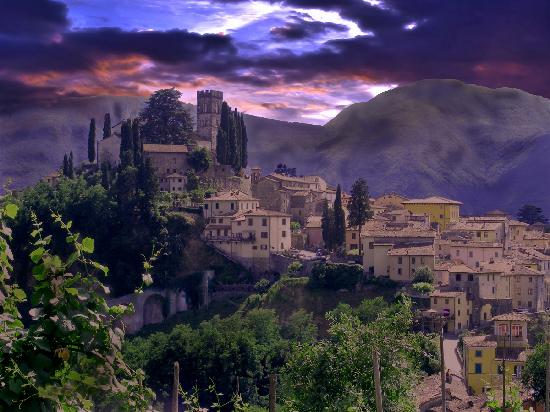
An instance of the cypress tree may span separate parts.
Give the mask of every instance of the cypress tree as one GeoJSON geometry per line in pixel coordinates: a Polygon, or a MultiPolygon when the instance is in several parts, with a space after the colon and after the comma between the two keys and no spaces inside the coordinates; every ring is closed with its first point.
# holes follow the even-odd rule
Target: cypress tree
{"type": "Polygon", "coordinates": [[[63,163],[63,175],[66,177],[70,176],[69,175],[69,168],[68,157],[66,153],[64,154],[63,163]]]}
{"type": "Polygon", "coordinates": [[[231,165],[234,171],[237,172],[241,169],[241,131],[239,115],[237,109],[233,110],[231,118],[232,130],[230,143],[231,147],[230,151],[231,155],[231,165]]]}
{"type": "Polygon", "coordinates": [[[241,164],[242,168],[246,168],[248,164],[248,157],[247,148],[248,140],[246,126],[244,122],[244,116],[241,112],[240,118],[241,128],[241,164]]]}
{"type": "Polygon", "coordinates": [[[111,178],[110,176],[111,172],[110,167],[110,163],[108,162],[102,162],[101,165],[101,183],[103,187],[107,190],[110,188],[111,178]]]}
{"type": "Polygon", "coordinates": [[[334,232],[334,215],[333,211],[329,207],[328,200],[325,200],[323,204],[322,223],[322,235],[326,250],[332,250],[333,246],[334,232]]]}
{"type": "Polygon", "coordinates": [[[68,160],[68,167],[67,176],[71,179],[75,178],[74,177],[74,169],[73,158],[73,154],[71,150],[68,160]]]}
{"type": "Polygon", "coordinates": [[[142,159],[142,143],[141,139],[140,130],[139,120],[137,118],[132,121],[132,137],[133,143],[132,141],[133,152],[134,164],[140,164],[142,159]]]}
{"type": "Polygon", "coordinates": [[[348,223],[349,227],[358,227],[359,231],[359,238],[361,237],[362,227],[368,219],[369,219],[373,216],[373,212],[371,211],[370,206],[368,187],[366,181],[360,177],[353,185],[351,191],[351,199],[348,208],[349,212],[348,219],[348,223]]]}
{"type": "Polygon", "coordinates": [[[341,191],[341,186],[337,185],[336,196],[334,204],[334,228],[333,239],[334,245],[338,247],[343,245],[345,240],[345,216],[344,211],[342,206],[341,191]]]}
{"type": "Polygon", "coordinates": [[[94,163],[96,156],[96,129],[95,120],[93,117],[90,121],[89,131],[88,138],[88,159],[90,163],[94,163]]]}
{"type": "Polygon", "coordinates": [[[229,137],[228,134],[230,127],[230,123],[231,111],[227,103],[223,101],[221,111],[220,126],[218,130],[217,138],[216,151],[216,156],[218,163],[226,165],[229,164],[229,146],[228,141],[229,137]]]}
{"type": "Polygon", "coordinates": [[[107,138],[111,136],[111,122],[110,113],[105,113],[104,117],[103,134],[103,139],[107,138]]]}
{"type": "Polygon", "coordinates": [[[129,120],[122,122],[121,129],[120,159],[121,168],[123,169],[129,166],[133,165],[133,158],[134,154],[133,149],[133,143],[131,121],[129,120]]]}

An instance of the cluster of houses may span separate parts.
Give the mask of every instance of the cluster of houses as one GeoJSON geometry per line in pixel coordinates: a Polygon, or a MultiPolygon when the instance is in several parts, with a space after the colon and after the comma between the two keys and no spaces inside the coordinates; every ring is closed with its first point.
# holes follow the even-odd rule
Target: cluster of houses
{"type": "MultiPolygon", "coordinates": [[[[550,238],[541,225],[528,225],[513,219],[498,210],[479,216],[461,217],[461,202],[438,196],[411,200],[394,192],[369,200],[373,217],[360,228],[346,228],[345,253],[361,259],[365,274],[370,277],[385,277],[404,285],[412,283],[418,270],[428,268],[435,276],[435,289],[429,296],[429,305],[418,313],[422,322],[433,329],[442,326],[446,332],[460,334],[472,329],[487,330],[487,334],[463,337],[464,376],[471,391],[477,395],[495,386],[502,377],[501,361],[507,357],[506,373],[519,378],[529,349],[528,328],[530,314],[543,311],[550,306],[550,238]]],[[[228,166],[219,165],[215,160],[216,138],[223,96],[221,92],[208,90],[197,92],[197,128],[195,139],[188,145],[143,144],[143,150],[156,172],[161,190],[176,193],[185,191],[189,152],[197,145],[210,151],[215,163],[201,178],[210,180],[219,191],[204,201],[203,212],[205,223],[203,238],[220,253],[253,271],[260,272],[274,270],[274,256],[303,256],[296,251],[308,249],[311,259],[323,245],[321,216],[324,202],[335,202],[336,189],[319,176],[290,176],[274,172],[263,176],[260,168],[253,167],[248,174],[235,175],[228,166]]],[[[121,138],[116,134],[98,143],[98,161],[111,160],[116,164],[121,138]]],[[[350,197],[344,193],[342,200],[345,213],[350,197]]]]}

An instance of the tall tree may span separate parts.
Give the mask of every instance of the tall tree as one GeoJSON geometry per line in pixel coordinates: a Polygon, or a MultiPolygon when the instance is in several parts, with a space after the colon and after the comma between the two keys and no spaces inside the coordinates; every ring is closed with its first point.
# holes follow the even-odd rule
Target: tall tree
{"type": "Polygon", "coordinates": [[[348,207],[349,214],[348,215],[348,227],[358,227],[359,233],[359,238],[360,238],[363,225],[374,215],[370,208],[370,204],[368,188],[366,181],[360,178],[354,182],[351,191],[351,198],[348,207]]]}
{"type": "Polygon", "coordinates": [[[124,120],[121,125],[121,133],[120,156],[120,160],[121,170],[129,166],[133,165],[133,160],[134,156],[133,145],[132,129],[130,120],[124,120]]]}
{"type": "Polygon", "coordinates": [[[345,233],[346,229],[345,224],[345,215],[342,204],[342,199],[341,186],[337,185],[336,196],[334,204],[334,232],[333,237],[334,245],[338,247],[343,245],[345,238],[345,233]]]}
{"type": "Polygon", "coordinates": [[[67,176],[71,179],[73,179],[75,175],[74,169],[73,156],[73,152],[71,151],[68,159],[68,163],[67,176]]]}
{"type": "Polygon", "coordinates": [[[517,217],[519,221],[529,224],[540,223],[548,223],[548,219],[545,216],[541,208],[534,205],[526,204],[519,209],[517,213],[517,217]]]}
{"type": "Polygon", "coordinates": [[[248,153],[247,151],[248,139],[246,126],[244,120],[244,115],[242,114],[240,115],[241,131],[241,166],[242,168],[246,168],[248,164],[248,153]]]}
{"type": "Polygon", "coordinates": [[[110,162],[102,162],[101,165],[101,183],[103,187],[107,190],[110,188],[111,184],[111,169],[110,162]]]}
{"type": "Polygon", "coordinates": [[[96,132],[95,117],[90,120],[89,132],[88,137],[88,159],[90,163],[94,163],[96,156],[96,132]]]}
{"type": "Polygon", "coordinates": [[[196,148],[189,154],[188,158],[188,162],[195,172],[200,173],[206,171],[210,167],[211,161],[210,155],[208,151],[204,148],[196,148]]]}
{"type": "Polygon", "coordinates": [[[217,133],[216,155],[216,159],[218,163],[225,165],[229,163],[229,140],[228,133],[230,128],[230,124],[231,110],[228,104],[224,101],[221,108],[220,126],[217,133]]]}
{"type": "Polygon", "coordinates": [[[66,153],[64,154],[62,170],[65,177],[68,177],[69,175],[69,166],[68,157],[66,153]]]}
{"type": "Polygon", "coordinates": [[[325,200],[323,204],[323,210],[321,224],[322,222],[322,235],[326,250],[332,250],[334,245],[333,241],[334,239],[334,214],[333,210],[329,208],[328,200],[325,200]]]}
{"type": "Polygon", "coordinates": [[[231,113],[230,120],[229,144],[230,148],[230,164],[235,172],[238,172],[241,168],[241,163],[240,159],[241,153],[241,135],[240,124],[237,109],[233,109],[235,110],[231,113]]]}
{"type": "Polygon", "coordinates": [[[172,144],[184,144],[188,142],[192,132],[192,121],[190,116],[184,105],[180,100],[181,94],[178,90],[172,88],[157,90],[151,95],[147,101],[145,107],[140,114],[141,130],[141,135],[144,141],[149,143],[172,144]]]}
{"type": "Polygon", "coordinates": [[[103,134],[103,139],[107,138],[111,136],[111,122],[110,113],[105,113],[104,117],[103,134]]]}
{"type": "Polygon", "coordinates": [[[142,152],[143,150],[141,138],[140,129],[139,119],[135,118],[133,121],[131,126],[132,132],[132,140],[133,156],[134,164],[140,164],[142,159],[142,152]]]}

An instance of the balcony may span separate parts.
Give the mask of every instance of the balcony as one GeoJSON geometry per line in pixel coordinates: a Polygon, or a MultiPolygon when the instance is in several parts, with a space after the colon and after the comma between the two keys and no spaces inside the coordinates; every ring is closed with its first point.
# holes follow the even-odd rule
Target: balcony
{"type": "Polygon", "coordinates": [[[254,233],[245,234],[237,233],[238,234],[224,235],[205,235],[204,240],[212,242],[253,242],[257,239],[254,233]]]}

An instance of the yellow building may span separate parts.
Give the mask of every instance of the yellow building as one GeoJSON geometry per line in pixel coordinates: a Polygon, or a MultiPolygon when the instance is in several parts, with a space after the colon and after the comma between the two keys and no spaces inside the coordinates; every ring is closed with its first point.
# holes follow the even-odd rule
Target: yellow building
{"type": "Polygon", "coordinates": [[[447,321],[444,327],[445,332],[457,333],[468,328],[469,326],[469,319],[471,311],[471,302],[467,300],[466,293],[461,291],[434,291],[430,296],[430,309],[447,317],[447,321]]]}
{"type": "Polygon", "coordinates": [[[251,210],[253,211],[259,208],[259,199],[253,197],[241,191],[236,190],[234,191],[223,192],[209,198],[205,198],[203,209],[203,217],[210,223],[216,223],[216,219],[211,219],[222,215],[226,215],[235,213],[239,211],[247,211],[251,210]]]}
{"type": "Polygon", "coordinates": [[[417,214],[428,215],[430,218],[430,222],[437,224],[440,230],[445,230],[450,222],[458,222],[460,215],[460,207],[462,203],[457,201],[438,196],[433,196],[428,198],[407,200],[402,202],[403,206],[413,214],[417,214]]]}
{"type": "Polygon", "coordinates": [[[497,389],[502,386],[503,368],[504,363],[506,372],[506,383],[520,378],[529,350],[528,346],[527,327],[529,320],[528,315],[520,313],[510,313],[497,316],[493,318],[494,326],[494,335],[467,336],[463,337],[463,363],[464,373],[468,387],[476,395],[484,393],[490,389],[497,389]]]}

